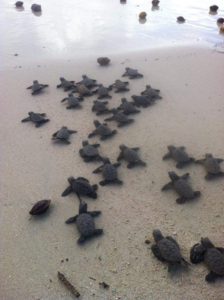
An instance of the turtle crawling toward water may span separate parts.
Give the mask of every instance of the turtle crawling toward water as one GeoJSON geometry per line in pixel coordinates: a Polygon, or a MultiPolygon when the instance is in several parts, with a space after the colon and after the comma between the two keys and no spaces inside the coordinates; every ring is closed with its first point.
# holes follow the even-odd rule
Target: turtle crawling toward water
{"type": "Polygon", "coordinates": [[[100,147],[100,144],[92,144],[92,145],[86,140],[82,142],[82,144],[83,148],[79,150],[79,153],[81,157],[82,157],[85,162],[97,161],[101,160],[101,156],[99,154],[98,147],[100,147]]]}
{"type": "Polygon", "coordinates": [[[103,165],[102,165],[93,171],[94,174],[101,173],[104,179],[104,180],[99,183],[102,187],[103,186],[110,184],[118,184],[120,185],[124,183],[122,181],[118,179],[118,174],[117,169],[120,165],[120,163],[111,164],[109,158],[102,158],[103,162],[103,165]]]}
{"type": "Polygon", "coordinates": [[[212,154],[206,154],[204,159],[194,161],[197,162],[195,163],[201,164],[204,166],[207,172],[207,174],[205,177],[205,179],[209,180],[224,176],[224,172],[222,171],[220,167],[220,163],[224,161],[223,159],[219,158],[214,158],[212,154]]]}
{"type": "Polygon", "coordinates": [[[81,97],[76,97],[71,93],[67,95],[69,96],[67,97],[66,97],[60,101],[63,102],[67,101],[67,105],[68,104],[66,108],[69,109],[74,109],[72,108],[77,109],[82,108],[82,106],[80,104],[81,101],[83,101],[83,98],[81,97]]]}
{"type": "Polygon", "coordinates": [[[87,75],[82,75],[82,79],[83,78],[80,82],[77,82],[77,84],[84,84],[86,87],[91,89],[92,88],[97,86],[99,85],[95,82],[98,82],[94,79],[89,78],[87,75]]]}
{"type": "Polygon", "coordinates": [[[186,202],[187,201],[192,200],[199,197],[201,195],[200,191],[193,191],[192,187],[191,186],[188,182],[187,180],[189,177],[189,173],[187,173],[181,176],[179,176],[174,172],[168,172],[171,181],[162,187],[162,191],[165,191],[170,189],[174,189],[179,195],[180,197],[175,201],[179,204],[182,204],[186,202]]]}
{"type": "Polygon", "coordinates": [[[190,264],[185,260],[181,254],[180,248],[176,240],[170,236],[164,237],[161,232],[160,230],[156,229],[157,230],[153,230],[153,235],[155,242],[156,243],[152,245],[151,249],[155,257],[159,260],[163,262],[167,262],[168,264],[168,272],[170,272],[177,266],[186,266],[190,264]]]}
{"type": "Polygon", "coordinates": [[[36,12],[41,12],[42,10],[41,5],[37,4],[32,4],[31,9],[32,11],[38,13],[36,12]]]}
{"type": "Polygon", "coordinates": [[[79,177],[75,179],[74,177],[69,177],[68,179],[69,185],[64,191],[61,196],[64,197],[68,195],[73,192],[73,194],[74,192],[81,201],[80,196],[86,196],[90,198],[95,199],[97,198],[97,194],[96,191],[98,188],[98,186],[96,184],[92,185],[90,185],[89,180],[83,177],[79,177]]]}
{"type": "Polygon", "coordinates": [[[195,244],[191,249],[190,254],[191,262],[195,264],[199,263],[203,261],[209,270],[209,272],[204,279],[208,282],[214,282],[217,278],[222,277],[224,277],[224,248],[219,247],[215,247],[213,243],[207,238],[202,238],[200,243],[195,244]]]}
{"type": "Polygon", "coordinates": [[[71,134],[77,133],[77,131],[71,130],[66,127],[66,126],[63,126],[63,127],[52,135],[52,140],[58,141],[62,142],[66,144],[70,144],[69,138],[71,134]]]}
{"type": "Polygon", "coordinates": [[[126,76],[130,79],[142,78],[143,76],[143,75],[139,73],[137,69],[134,69],[127,67],[125,69],[125,73],[121,76],[124,77],[126,76]]]}
{"type": "Polygon", "coordinates": [[[74,89],[73,91],[74,93],[78,93],[80,97],[91,96],[95,93],[97,92],[95,91],[93,91],[84,84],[80,84],[82,83],[78,84],[77,84],[74,89]]]}
{"type": "Polygon", "coordinates": [[[176,147],[172,145],[170,145],[166,148],[168,148],[168,153],[163,156],[163,160],[165,160],[171,158],[175,160],[177,162],[176,167],[178,168],[182,168],[187,165],[195,161],[195,159],[187,154],[185,150],[185,147],[176,147]]]}
{"type": "Polygon", "coordinates": [[[23,6],[23,2],[21,1],[16,1],[15,4],[16,8],[22,8],[23,6]]]}
{"type": "Polygon", "coordinates": [[[44,113],[40,113],[28,112],[29,117],[25,118],[20,122],[33,122],[35,125],[35,127],[39,127],[46,123],[47,122],[51,121],[50,120],[45,118],[46,116],[46,114],[44,113]]]}
{"type": "Polygon", "coordinates": [[[153,89],[150,85],[146,85],[146,87],[144,91],[140,93],[142,94],[140,95],[143,95],[149,97],[151,101],[159,100],[163,98],[160,95],[160,90],[158,89],[153,89]]]}
{"type": "Polygon", "coordinates": [[[119,111],[117,110],[119,109],[112,109],[111,111],[113,114],[113,116],[105,119],[105,121],[115,121],[119,124],[116,126],[121,127],[122,127],[129,124],[134,122],[134,119],[129,119],[123,112],[119,111]]]}
{"type": "Polygon", "coordinates": [[[49,86],[50,85],[45,84],[41,84],[37,81],[39,80],[34,80],[33,83],[34,84],[28,87],[27,88],[27,89],[31,89],[32,91],[32,95],[34,95],[38,94],[45,88],[49,86]]]}
{"type": "Polygon", "coordinates": [[[180,23],[185,23],[186,20],[185,19],[183,16],[179,16],[178,18],[177,16],[177,22],[180,23]]]}
{"type": "Polygon", "coordinates": [[[120,105],[117,109],[122,111],[125,115],[136,114],[136,113],[140,113],[140,110],[139,110],[135,107],[134,102],[128,102],[126,98],[122,98],[121,100],[121,104],[120,105]]]}
{"type": "Polygon", "coordinates": [[[100,115],[110,113],[110,111],[107,107],[108,101],[101,101],[95,100],[93,105],[92,107],[92,111],[97,113],[96,114],[96,115],[100,115]]]}
{"type": "Polygon", "coordinates": [[[70,217],[65,223],[67,224],[76,223],[77,228],[80,234],[80,236],[78,240],[77,241],[78,244],[82,244],[87,240],[93,237],[95,237],[103,234],[103,229],[96,229],[95,226],[94,217],[96,217],[100,215],[102,211],[96,211],[88,212],[87,209],[87,203],[81,201],[79,207],[79,214],[73,217],[70,217]]]}
{"type": "Polygon", "coordinates": [[[57,85],[57,88],[63,88],[65,92],[66,91],[70,90],[74,88],[75,88],[75,82],[73,81],[69,81],[64,78],[65,77],[60,77],[60,81],[61,83],[57,85]]]}
{"type": "Polygon", "coordinates": [[[138,153],[137,153],[139,149],[138,147],[132,148],[130,148],[122,144],[119,147],[121,151],[117,159],[119,161],[123,159],[127,161],[128,163],[127,168],[132,168],[138,165],[141,166],[146,166],[146,163],[140,159],[138,153]]]}
{"type": "Polygon", "coordinates": [[[154,103],[154,101],[150,100],[150,98],[146,95],[142,95],[136,96],[138,95],[133,95],[131,96],[134,101],[134,105],[138,107],[141,107],[146,108],[154,103]]]}
{"type": "Polygon", "coordinates": [[[118,80],[117,79],[113,85],[112,85],[115,89],[115,93],[124,92],[124,91],[128,91],[130,90],[126,87],[129,85],[129,82],[118,80]]]}
{"type": "Polygon", "coordinates": [[[87,136],[90,138],[91,138],[97,135],[99,135],[101,140],[104,140],[109,138],[116,134],[118,132],[115,130],[111,130],[106,123],[101,124],[98,120],[94,120],[95,130],[92,130],[94,131],[87,136]]]}
{"type": "Polygon", "coordinates": [[[97,62],[98,62],[100,66],[106,66],[110,63],[110,59],[107,57],[99,57],[98,59],[97,57],[97,62]]]}
{"type": "Polygon", "coordinates": [[[112,89],[112,86],[106,87],[101,84],[99,84],[98,87],[99,88],[94,91],[98,94],[98,99],[111,98],[113,98],[109,95],[109,91],[113,90],[112,89]]]}

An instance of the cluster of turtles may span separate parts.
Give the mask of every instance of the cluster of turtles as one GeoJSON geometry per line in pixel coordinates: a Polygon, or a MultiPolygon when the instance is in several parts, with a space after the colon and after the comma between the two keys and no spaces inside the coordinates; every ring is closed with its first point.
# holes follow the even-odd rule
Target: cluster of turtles
{"type": "MultiPolygon", "coordinates": [[[[139,108],[145,108],[154,104],[157,100],[161,99],[160,90],[152,88],[149,84],[141,94],[132,96],[133,101],[129,101],[125,98],[122,98],[119,107],[108,109],[108,102],[104,99],[110,99],[112,90],[117,93],[129,91],[129,81],[116,80],[112,85],[106,87],[84,74],[81,81],[77,82],[67,80],[61,77],[57,88],[61,88],[70,94],[60,101],[67,104],[66,109],[80,109],[85,97],[94,95],[97,99],[93,101],[92,111],[98,116],[101,115],[112,114],[112,116],[106,118],[102,124],[99,120],[94,120],[95,129],[88,135],[89,139],[98,135],[101,141],[112,137],[117,134],[117,130],[113,130],[104,122],[116,121],[118,128],[133,123],[135,119],[129,118],[129,115],[134,115],[140,113],[139,108]]],[[[100,143],[91,144],[87,139],[82,142],[82,147],[78,152],[85,163],[94,161],[103,163],[92,172],[95,174],[102,173],[102,180],[98,183],[102,186],[113,184],[121,185],[123,182],[119,178],[117,169],[120,165],[120,160],[125,160],[129,169],[138,166],[146,166],[146,164],[140,157],[138,153],[139,147],[129,147],[123,144],[119,146],[120,150],[116,163],[112,163],[109,158],[100,154],[99,149],[100,143]]],[[[61,196],[64,197],[72,193],[76,194],[79,200],[79,213],[75,216],[69,218],[66,222],[66,224],[76,223],[80,236],[78,240],[78,244],[83,244],[86,240],[103,234],[103,229],[96,228],[94,218],[100,215],[102,211],[88,211],[87,204],[82,198],[85,196],[93,199],[97,198],[98,184],[91,184],[87,178],[81,177],[74,178],[72,176],[68,178],[68,185],[61,196]]],[[[191,248],[190,259],[192,263],[196,264],[204,261],[210,271],[206,278],[207,281],[212,282],[218,277],[224,276],[224,249],[215,247],[208,238],[202,238],[200,243],[196,244],[191,248]]],[[[190,164],[203,164],[207,173],[205,179],[209,180],[224,176],[224,173],[219,166],[223,159],[213,157],[213,154],[206,154],[203,159],[196,160],[187,153],[185,147],[178,147],[170,145],[167,153],[163,156],[163,160],[172,159],[176,162],[176,168],[181,169],[190,164]]],[[[178,266],[187,266],[190,264],[182,257],[179,245],[175,239],[169,236],[164,237],[159,230],[153,230],[153,236],[156,243],[152,245],[151,249],[156,258],[163,262],[168,263],[168,271],[174,270],[178,266]]],[[[176,201],[179,205],[194,199],[200,196],[200,192],[193,189],[188,181],[190,175],[187,173],[181,176],[177,175],[174,171],[168,173],[171,181],[162,187],[162,192],[170,189],[174,189],[180,197],[176,201]]],[[[52,134],[52,140],[64,143],[69,144],[70,135],[77,132],[64,126],[59,130],[52,134]]],[[[26,122],[30,121],[34,123],[37,128],[50,121],[44,113],[39,113],[29,112],[27,117],[21,121],[26,122]]],[[[36,203],[31,210],[29,214],[36,215],[44,213],[48,208],[51,202],[50,200],[41,200],[36,203]]],[[[32,96],[40,93],[49,86],[46,84],[41,84],[35,79],[32,85],[26,89],[31,89],[32,96]]],[[[144,76],[135,69],[126,68],[123,77],[127,76],[130,79],[142,78],[144,76]]]]}

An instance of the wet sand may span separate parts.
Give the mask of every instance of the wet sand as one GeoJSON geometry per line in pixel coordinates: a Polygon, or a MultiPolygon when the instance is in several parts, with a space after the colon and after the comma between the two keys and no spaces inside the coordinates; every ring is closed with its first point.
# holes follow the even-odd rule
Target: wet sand
{"type": "MultiPolygon", "coordinates": [[[[170,144],[186,146],[188,152],[196,158],[200,158],[206,153],[212,153],[217,157],[224,157],[223,126],[223,114],[224,110],[223,93],[224,63],[223,54],[205,48],[177,47],[111,56],[112,64],[107,68],[98,67],[94,59],[43,62],[40,67],[22,65],[22,68],[8,69],[1,76],[1,156],[1,208],[0,213],[1,243],[0,255],[1,259],[1,280],[0,299],[73,299],[68,291],[58,282],[57,271],[64,272],[81,293],[81,299],[138,299],[142,300],[155,299],[224,299],[222,279],[209,286],[204,280],[207,270],[203,265],[189,267],[189,272],[170,277],[167,272],[166,267],[152,256],[150,249],[144,242],[147,237],[152,241],[151,233],[154,228],[160,228],[165,234],[174,235],[180,244],[184,256],[188,259],[190,247],[203,236],[209,236],[218,246],[224,246],[223,237],[224,228],[223,213],[223,181],[206,182],[204,178],[205,172],[202,167],[192,165],[177,173],[190,172],[192,184],[195,190],[200,190],[202,195],[198,200],[181,206],[176,204],[177,195],[173,192],[162,193],[160,189],[168,180],[167,172],[175,169],[173,161],[162,161],[162,157],[166,152],[166,146],[170,144]],[[93,240],[81,247],[76,244],[78,234],[74,225],[66,226],[64,222],[67,218],[77,213],[79,203],[74,195],[62,199],[60,195],[67,185],[67,176],[83,176],[89,178],[92,183],[98,183],[102,177],[91,173],[99,165],[95,163],[85,164],[78,155],[81,143],[93,129],[93,121],[97,117],[90,111],[94,97],[84,99],[83,110],[74,110],[68,111],[60,101],[67,94],[56,88],[60,76],[76,81],[80,80],[82,74],[86,74],[107,85],[120,77],[126,66],[135,67],[144,75],[144,79],[130,80],[130,92],[121,94],[112,93],[113,97],[109,102],[110,107],[117,106],[123,96],[129,98],[133,94],[139,94],[147,84],[160,89],[163,99],[134,117],[135,123],[125,128],[120,129],[118,134],[110,140],[101,143],[100,151],[115,161],[119,153],[118,146],[123,143],[129,146],[141,148],[141,158],[147,162],[147,167],[128,170],[124,162],[119,169],[119,177],[125,182],[122,187],[100,187],[97,201],[86,199],[90,210],[100,209],[103,215],[96,219],[96,227],[104,229],[104,236],[93,240]],[[65,146],[52,143],[51,135],[63,125],[78,131],[71,139],[71,145],[65,146]],[[28,213],[33,204],[39,199],[52,199],[52,206],[48,214],[40,218],[30,218],[28,213]],[[31,123],[20,123],[28,111],[45,112],[51,121],[37,130],[31,123]],[[33,78],[50,85],[42,95],[32,97],[26,87],[31,85],[33,78]],[[109,291],[98,287],[98,281],[104,281],[111,285],[109,291]]],[[[116,128],[113,121],[110,126],[116,128]]],[[[99,141],[95,137],[92,142],[99,141]]]]}

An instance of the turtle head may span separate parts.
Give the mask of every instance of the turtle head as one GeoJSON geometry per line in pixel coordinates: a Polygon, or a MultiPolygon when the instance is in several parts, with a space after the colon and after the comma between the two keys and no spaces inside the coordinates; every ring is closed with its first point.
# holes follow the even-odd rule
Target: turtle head
{"type": "Polygon", "coordinates": [[[89,144],[87,140],[84,140],[82,143],[83,146],[87,146],[89,144]]]}
{"type": "Polygon", "coordinates": [[[87,203],[83,201],[81,201],[79,205],[79,214],[86,213],[87,211],[87,203]]]}
{"type": "Polygon", "coordinates": [[[153,229],[153,235],[155,242],[157,242],[163,239],[164,238],[160,230],[159,229],[155,229],[154,231],[153,229]]]}
{"type": "Polygon", "coordinates": [[[85,75],[82,75],[82,78],[85,79],[87,78],[87,75],[83,74],[85,75]]]}
{"type": "Polygon", "coordinates": [[[131,69],[128,67],[126,67],[125,70],[128,71],[131,69]]]}
{"type": "Polygon", "coordinates": [[[170,146],[167,146],[168,150],[171,152],[175,150],[176,148],[176,147],[172,145],[168,145],[170,146]]]}
{"type": "Polygon", "coordinates": [[[33,83],[34,84],[38,84],[38,80],[34,80],[33,83]]]}
{"type": "Polygon", "coordinates": [[[127,99],[126,98],[122,98],[121,101],[123,103],[127,102],[127,99]]]}
{"type": "Polygon", "coordinates": [[[28,115],[30,116],[34,113],[32,111],[27,113],[29,114],[28,115]]]}
{"type": "Polygon", "coordinates": [[[94,120],[94,123],[95,127],[99,127],[101,124],[98,120],[94,120]]]}
{"type": "Polygon", "coordinates": [[[206,153],[205,156],[205,158],[212,158],[214,156],[210,153],[206,153]]]}
{"type": "Polygon", "coordinates": [[[123,144],[122,144],[119,146],[120,150],[124,151],[122,150],[128,149],[126,148],[128,147],[123,144]]]}
{"type": "Polygon", "coordinates": [[[174,171],[170,171],[169,173],[168,171],[169,178],[170,176],[171,181],[175,181],[179,179],[179,177],[174,171]]]}
{"type": "Polygon", "coordinates": [[[214,248],[214,247],[213,243],[208,239],[210,238],[205,237],[207,238],[201,238],[201,243],[202,245],[205,249],[214,248]]]}
{"type": "Polygon", "coordinates": [[[66,80],[65,79],[64,77],[60,77],[60,81],[62,82],[66,80]]]}
{"type": "Polygon", "coordinates": [[[110,164],[111,163],[109,158],[107,157],[102,157],[102,160],[104,164],[109,163],[110,164]]]}
{"type": "Polygon", "coordinates": [[[76,179],[72,176],[71,175],[68,179],[69,184],[73,184],[73,183],[75,180],[76,179]]]}

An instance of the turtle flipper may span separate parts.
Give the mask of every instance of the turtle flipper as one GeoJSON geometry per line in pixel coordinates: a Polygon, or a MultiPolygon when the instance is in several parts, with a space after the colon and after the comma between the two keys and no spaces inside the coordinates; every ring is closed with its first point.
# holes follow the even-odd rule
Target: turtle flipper
{"type": "Polygon", "coordinates": [[[171,158],[171,155],[169,151],[168,153],[163,156],[163,160],[165,160],[171,158]]]}
{"type": "Polygon", "coordinates": [[[203,164],[205,161],[205,159],[201,159],[199,160],[195,160],[195,163],[198,164],[203,164]]]}
{"type": "Polygon", "coordinates": [[[21,122],[27,122],[31,121],[30,118],[31,117],[28,117],[23,119],[22,118],[21,122]]]}
{"type": "Polygon", "coordinates": [[[210,283],[216,282],[215,281],[219,276],[220,278],[220,276],[211,271],[212,272],[210,272],[205,276],[205,280],[210,283]]]}
{"type": "Polygon", "coordinates": [[[123,153],[121,152],[117,158],[117,161],[119,161],[123,159],[123,153]]]}
{"type": "Polygon", "coordinates": [[[174,183],[170,182],[168,183],[163,186],[161,190],[164,191],[168,190],[173,188],[173,184],[174,183]]]}
{"type": "Polygon", "coordinates": [[[63,197],[67,196],[68,195],[72,192],[72,187],[70,186],[68,186],[61,195],[63,197]]]}
{"type": "Polygon", "coordinates": [[[220,163],[224,161],[224,159],[216,158],[216,160],[219,164],[220,163]]]}
{"type": "Polygon", "coordinates": [[[102,171],[102,167],[104,166],[101,166],[97,168],[92,172],[95,174],[100,173],[102,171]]]}
{"type": "Polygon", "coordinates": [[[162,256],[160,252],[159,247],[155,244],[154,243],[151,247],[151,250],[155,257],[159,260],[163,262],[166,260],[162,257],[162,256]]]}
{"type": "Polygon", "coordinates": [[[98,236],[103,234],[103,229],[95,229],[93,233],[93,236],[98,236]]]}
{"type": "Polygon", "coordinates": [[[185,180],[189,178],[190,174],[188,173],[186,173],[180,177],[181,179],[185,180]]]}
{"type": "Polygon", "coordinates": [[[200,191],[196,191],[195,190],[193,199],[200,197],[201,193],[200,191]]]}
{"type": "Polygon", "coordinates": [[[73,134],[78,132],[74,130],[68,130],[69,134],[73,134]]]}
{"type": "Polygon", "coordinates": [[[96,217],[100,215],[101,213],[101,211],[91,211],[93,212],[89,212],[87,213],[93,217],[96,217]]]}
{"type": "Polygon", "coordinates": [[[180,204],[184,204],[187,200],[186,198],[182,197],[176,199],[176,203],[180,204]]]}
{"type": "Polygon", "coordinates": [[[122,185],[123,183],[124,182],[118,179],[114,180],[113,182],[119,185],[122,185]]]}
{"type": "Polygon", "coordinates": [[[96,135],[96,131],[95,130],[87,136],[89,137],[87,138],[91,138],[95,136],[96,135]]]}
{"type": "Polygon", "coordinates": [[[78,215],[71,217],[66,220],[65,222],[66,224],[70,224],[76,222],[76,220],[78,216],[78,215]]]}
{"type": "Polygon", "coordinates": [[[63,102],[64,102],[69,98],[65,97],[67,98],[64,98],[60,101],[63,102]]]}
{"type": "Polygon", "coordinates": [[[98,183],[102,186],[104,186],[110,183],[109,181],[105,180],[101,181],[98,183]]]}
{"type": "Polygon", "coordinates": [[[78,244],[82,244],[86,241],[87,237],[81,235],[77,241],[78,244]]]}
{"type": "Polygon", "coordinates": [[[208,173],[205,177],[206,180],[211,180],[219,177],[223,177],[224,176],[224,172],[220,172],[216,174],[208,173]]]}

